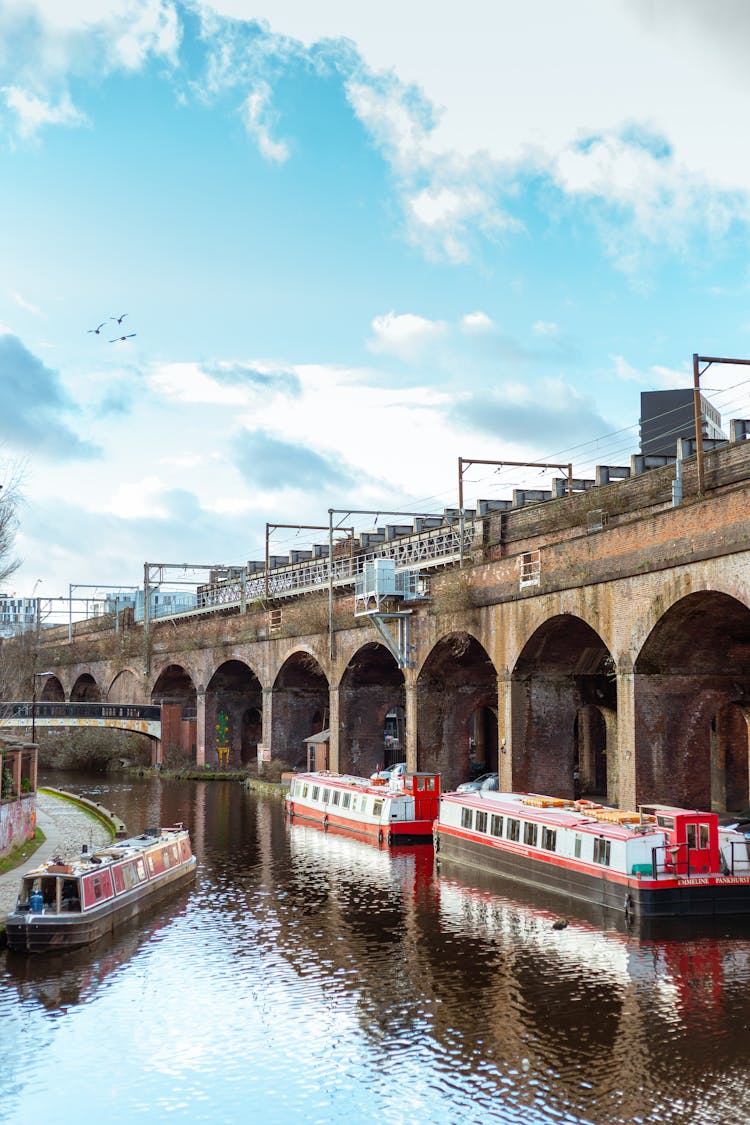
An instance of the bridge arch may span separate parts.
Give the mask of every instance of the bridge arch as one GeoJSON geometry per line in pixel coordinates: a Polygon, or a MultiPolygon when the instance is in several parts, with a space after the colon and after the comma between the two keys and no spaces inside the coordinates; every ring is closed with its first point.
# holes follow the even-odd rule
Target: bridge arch
{"type": "Polygon", "coordinates": [[[551,617],[534,631],[521,650],[511,674],[513,728],[511,738],[512,760],[512,783],[514,788],[571,797],[585,793],[595,793],[617,801],[617,771],[608,767],[611,759],[616,760],[617,689],[614,660],[600,635],[582,618],[565,613],[551,617]]]}
{"type": "Polygon", "coordinates": [[[93,675],[89,673],[82,673],[76,680],[71,690],[70,698],[71,702],[101,702],[102,696],[101,689],[97,683],[93,675]]]}
{"type": "Polygon", "coordinates": [[[658,800],[692,807],[741,810],[750,804],[748,717],[750,713],[750,610],[743,602],[724,592],[706,590],[687,594],[668,609],[649,634],[634,663],[634,737],[639,801],[658,800]]]}
{"type": "Polygon", "coordinates": [[[450,789],[473,775],[498,770],[498,686],[496,669],[484,646],[470,632],[454,631],[437,641],[423,663],[417,679],[417,757],[420,768],[441,772],[443,789],[450,789]]]}
{"type": "Polygon", "coordinates": [[[329,683],[322,666],[315,655],[309,649],[300,649],[293,652],[286,658],[277,675],[273,685],[272,728],[272,746],[281,748],[279,755],[295,768],[306,766],[306,752],[304,739],[327,728],[330,723],[329,709],[330,703],[329,683]]]}
{"type": "Polygon", "coordinates": [[[399,742],[385,742],[391,734],[390,724],[395,719],[396,726],[403,729],[406,697],[404,676],[395,659],[385,646],[378,642],[367,642],[354,653],[345,668],[339,684],[338,697],[339,768],[344,772],[367,776],[378,767],[405,759],[405,747],[399,742]]]}
{"type": "Polygon", "coordinates": [[[249,665],[239,659],[230,659],[221,664],[214,672],[206,687],[205,702],[206,762],[232,765],[236,767],[257,759],[257,747],[263,740],[263,690],[259,678],[249,665]],[[228,747],[228,760],[221,762],[219,749],[222,745],[228,747]]]}

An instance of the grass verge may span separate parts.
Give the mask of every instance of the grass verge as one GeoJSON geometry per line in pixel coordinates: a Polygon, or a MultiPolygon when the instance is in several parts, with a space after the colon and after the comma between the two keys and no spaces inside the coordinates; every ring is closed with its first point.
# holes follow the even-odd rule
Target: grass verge
{"type": "Polygon", "coordinates": [[[39,827],[37,827],[34,838],[18,845],[0,859],[0,875],[4,874],[18,867],[34,854],[45,841],[46,837],[39,827]]]}

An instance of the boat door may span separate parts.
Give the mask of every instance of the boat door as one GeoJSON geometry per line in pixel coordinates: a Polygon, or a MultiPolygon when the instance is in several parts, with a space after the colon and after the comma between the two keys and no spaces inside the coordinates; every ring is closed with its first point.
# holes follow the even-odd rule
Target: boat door
{"type": "Polygon", "coordinates": [[[712,830],[711,820],[700,814],[695,814],[695,819],[685,820],[685,841],[687,845],[689,874],[702,874],[717,870],[718,862],[718,831],[715,825],[713,834],[717,838],[712,848],[712,830]]]}

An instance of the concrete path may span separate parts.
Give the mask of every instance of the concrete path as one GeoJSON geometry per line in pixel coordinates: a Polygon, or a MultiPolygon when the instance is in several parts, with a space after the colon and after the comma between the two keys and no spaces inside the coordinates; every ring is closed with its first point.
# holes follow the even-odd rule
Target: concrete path
{"type": "Polygon", "coordinates": [[[89,848],[105,846],[112,840],[112,835],[101,821],[78,806],[63,798],[47,793],[37,793],[37,824],[46,837],[45,843],[16,868],[0,876],[0,930],[4,930],[6,917],[15,907],[20,880],[23,873],[59,855],[66,858],[80,853],[83,844],[87,844],[89,848]]]}

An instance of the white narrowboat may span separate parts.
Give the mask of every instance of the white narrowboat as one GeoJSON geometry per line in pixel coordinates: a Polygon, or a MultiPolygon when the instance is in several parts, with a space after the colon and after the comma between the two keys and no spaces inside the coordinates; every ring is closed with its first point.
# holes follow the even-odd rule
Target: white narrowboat
{"type": "Polygon", "coordinates": [[[393,783],[323,771],[296,774],[291,781],[286,803],[288,815],[368,837],[382,844],[397,844],[422,839],[431,840],[440,797],[440,774],[421,772],[408,773],[393,783]]]}
{"type": "Polygon", "coordinates": [[[738,829],[720,827],[717,814],[656,804],[642,806],[638,812],[628,812],[587,801],[570,801],[545,795],[480,791],[472,793],[446,793],[441,797],[434,841],[437,856],[585,902],[623,911],[633,918],[729,915],[750,914],[750,864],[747,839],[738,829]]]}

